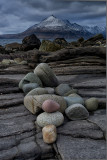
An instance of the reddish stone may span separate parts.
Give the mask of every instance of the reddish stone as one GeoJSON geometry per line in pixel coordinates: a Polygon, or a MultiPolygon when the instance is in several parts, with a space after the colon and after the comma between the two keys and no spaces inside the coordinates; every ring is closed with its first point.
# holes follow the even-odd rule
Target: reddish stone
{"type": "Polygon", "coordinates": [[[42,105],[42,108],[44,111],[49,113],[54,112],[59,110],[60,106],[58,103],[52,100],[45,100],[42,105]]]}

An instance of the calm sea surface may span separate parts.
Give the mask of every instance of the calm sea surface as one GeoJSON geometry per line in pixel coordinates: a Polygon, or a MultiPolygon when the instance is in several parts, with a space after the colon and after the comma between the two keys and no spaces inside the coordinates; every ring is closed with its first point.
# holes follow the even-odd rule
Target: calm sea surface
{"type": "Polygon", "coordinates": [[[22,39],[0,39],[0,45],[4,46],[4,45],[15,42],[22,43],[22,39]]]}
{"type": "MultiPolygon", "coordinates": [[[[0,45],[4,46],[4,45],[15,42],[20,43],[22,43],[22,39],[0,39],[0,45]]],[[[69,42],[76,41],[78,39],[65,39],[69,42]]],[[[52,39],[48,39],[52,41],[54,40],[52,39]]],[[[41,40],[42,42],[42,39],[41,40]]]]}

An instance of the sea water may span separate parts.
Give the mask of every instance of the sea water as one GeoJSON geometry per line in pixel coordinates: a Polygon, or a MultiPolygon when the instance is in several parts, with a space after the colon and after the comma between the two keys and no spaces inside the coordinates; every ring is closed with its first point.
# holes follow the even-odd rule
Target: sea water
{"type": "Polygon", "coordinates": [[[22,39],[0,39],[0,45],[4,46],[4,45],[16,42],[18,43],[22,43],[22,39]]]}

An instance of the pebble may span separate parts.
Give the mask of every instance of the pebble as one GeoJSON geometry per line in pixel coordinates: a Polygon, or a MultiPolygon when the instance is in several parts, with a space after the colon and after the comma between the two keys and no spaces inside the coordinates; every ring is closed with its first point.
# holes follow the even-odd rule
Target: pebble
{"type": "Polygon", "coordinates": [[[30,84],[25,84],[22,89],[25,94],[26,94],[32,90],[40,86],[36,83],[28,83],[30,84]]]}
{"type": "Polygon", "coordinates": [[[42,105],[42,108],[44,111],[49,113],[54,112],[59,110],[60,106],[56,101],[52,100],[45,100],[42,105]]]}
{"type": "Polygon", "coordinates": [[[65,112],[67,117],[71,120],[83,120],[88,118],[89,116],[89,114],[86,108],[81,104],[74,104],[70,106],[65,110],[65,112]]]}
{"type": "Polygon", "coordinates": [[[90,98],[86,100],[85,101],[85,107],[86,107],[88,111],[93,111],[97,110],[98,106],[98,99],[93,97],[91,98],[90,98]]]}
{"type": "Polygon", "coordinates": [[[48,125],[46,126],[42,129],[43,139],[45,143],[50,144],[55,142],[57,138],[57,134],[56,127],[55,125],[48,125]]]}
{"type": "Polygon", "coordinates": [[[58,111],[56,112],[50,113],[44,112],[39,115],[38,114],[37,120],[37,124],[41,127],[45,127],[47,125],[52,124],[56,126],[57,127],[63,124],[64,120],[64,117],[62,113],[58,111]]]}

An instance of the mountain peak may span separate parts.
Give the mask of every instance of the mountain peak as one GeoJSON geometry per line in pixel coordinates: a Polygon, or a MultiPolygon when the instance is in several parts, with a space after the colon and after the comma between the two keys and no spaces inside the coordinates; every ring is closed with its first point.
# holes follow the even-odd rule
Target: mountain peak
{"type": "Polygon", "coordinates": [[[55,27],[64,26],[65,24],[65,22],[63,20],[59,19],[52,15],[50,16],[43,21],[38,24],[38,27],[42,28],[41,27],[49,28],[50,30],[50,27],[55,27]]]}
{"type": "Polygon", "coordinates": [[[52,15],[47,18],[45,19],[48,20],[53,20],[57,18],[53,15],[52,15]]]}

